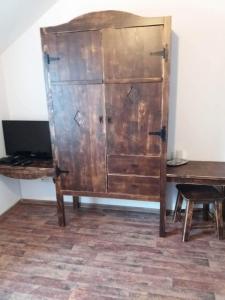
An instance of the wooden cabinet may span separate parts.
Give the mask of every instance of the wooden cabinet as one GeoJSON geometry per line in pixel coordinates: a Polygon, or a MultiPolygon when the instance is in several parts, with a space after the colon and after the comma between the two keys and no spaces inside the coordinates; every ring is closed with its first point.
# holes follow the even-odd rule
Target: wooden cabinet
{"type": "Polygon", "coordinates": [[[47,94],[55,165],[58,176],[56,182],[58,206],[59,224],[65,226],[65,219],[63,203],[63,195],[83,196],[82,195],[156,201],[160,201],[160,236],[165,235],[165,205],[167,113],[170,36],[170,17],[152,18],[145,18],[122,12],[112,11],[90,13],[77,18],[66,24],[41,29],[47,94]]]}

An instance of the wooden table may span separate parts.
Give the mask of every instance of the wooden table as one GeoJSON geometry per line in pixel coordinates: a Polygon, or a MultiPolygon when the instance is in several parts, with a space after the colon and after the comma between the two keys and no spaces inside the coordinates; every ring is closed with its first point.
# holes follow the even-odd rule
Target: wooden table
{"type": "Polygon", "coordinates": [[[53,162],[50,160],[34,160],[31,165],[25,166],[15,166],[4,164],[0,164],[0,174],[11,178],[20,179],[36,179],[46,177],[54,177],[55,175],[55,171],[53,167],[53,162]]]}
{"type": "MultiPolygon", "coordinates": [[[[225,162],[220,162],[198,161],[190,161],[186,164],[181,166],[173,167],[167,167],[167,182],[186,183],[201,184],[221,186],[225,194],[225,162]]],[[[223,205],[223,217],[225,221],[225,205],[223,205]]]]}
{"type": "Polygon", "coordinates": [[[190,161],[186,164],[181,166],[173,167],[167,167],[167,182],[187,183],[204,184],[225,186],[225,162],[219,162],[199,161],[190,161]]]}
{"type": "MultiPolygon", "coordinates": [[[[186,183],[205,184],[212,185],[225,186],[225,162],[219,162],[197,161],[189,161],[186,165],[175,167],[167,167],[167,182],[186,183]]],[[[45,177],[55,177],[55,172],[52,161],[42,161],[35,161],[29,166],[23,167],[19,166],[15,167],[8,165],[0,165],[0,174],[4,175],[8,177],[20,179],[35,179],[45,177]]],[[[224,208],[224,217],[225,215],[225,206],[224,208]]],[[[78,200],[74,199],[74,203],[78,200]]]]}

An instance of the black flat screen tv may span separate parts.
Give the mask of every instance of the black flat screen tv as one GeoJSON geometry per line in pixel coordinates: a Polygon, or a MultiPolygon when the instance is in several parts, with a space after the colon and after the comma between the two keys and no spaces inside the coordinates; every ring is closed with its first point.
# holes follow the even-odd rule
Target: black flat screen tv
{"type": "Polygon", "coordinates": [[[49,122],[47,121],[31,121],[3,120],[2,122],[6,153],[6,154],[11,156],[20,155],[27,157],[41,158],[46,159],[52,159],[52,153],[50,137],[49,122]]]}

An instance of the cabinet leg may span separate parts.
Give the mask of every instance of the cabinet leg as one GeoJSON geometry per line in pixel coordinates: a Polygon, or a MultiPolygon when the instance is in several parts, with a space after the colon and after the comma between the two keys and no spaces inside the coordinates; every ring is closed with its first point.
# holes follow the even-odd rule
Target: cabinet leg
{"type": "Polygon", "coordinates": [[[80,203],[79,196],[73,196],[73,209],[75,210],[79,208],[80,208],[80,203]]]}
{"type": "Polygon", "coordinates": [[[166,207],[165,200],[164,200],[160,202],[160,231],[159,233],[160,237],[165,237],[166,235],[165,227],[166,223],[166,207]]]}
{"type": "Polygon", "coordinates": [[[63,195],[61,193],[57,193],[57,206],[58,222],[59,226],[63,226],[62,227],[66,225],[65,219],[65,215],[64,202],[63,195]]]}

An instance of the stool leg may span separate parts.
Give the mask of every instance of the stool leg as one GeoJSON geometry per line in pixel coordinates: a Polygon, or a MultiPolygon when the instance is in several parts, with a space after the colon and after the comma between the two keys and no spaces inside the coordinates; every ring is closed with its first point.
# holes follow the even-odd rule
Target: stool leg
{"type": "Polygon", "coordinates": [[[176,203],[174,212],[173,221],[174,222],[181,221],[181,211],[183,200],[183,198],[180,192],[178,192],[176,203]]]}
{"type": "Polygon", "coordinates": [[[219,240],[222,240],[223,238],[223,212],[222,214],[223,210],[222,203],[221,201],[215,201],[215,207],[216,217],[216,221],[218,236],[219,240]]]}
{"type": "Polygon", "coordinates": [[[203,219],[204,221],[208,221],[209,219],[209,205],[210,204],[207,203],[203,204],[203,219]]]}
{"type": "Polygon", "coordinates": [[[80,206],[79,196],[73,196],[73,209],[75,210],[81,207],[80,206]]]}
{"type": "Polygon", "coordinates": [[[192,201],[187,200],[187,204],[185,216],[185,219],[183,233],[183,242],[185,242],[189,240],[191,228],[193,212],[194,204],[192,201]]]}

